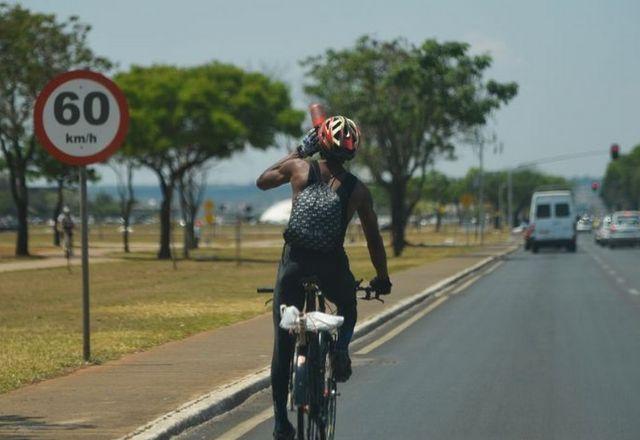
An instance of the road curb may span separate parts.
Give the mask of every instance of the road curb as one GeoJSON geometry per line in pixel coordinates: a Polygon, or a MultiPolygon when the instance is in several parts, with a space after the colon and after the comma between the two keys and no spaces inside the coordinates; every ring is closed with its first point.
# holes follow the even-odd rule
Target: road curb
{"type": "MultiPolygon", "coordinates": [[[[186,403],[178,408],[140,427],[131,433],[119,438],[118,440],[165,440],[205,421],[222,414],[238,406],[252,395],[268,387],[270,383],[270,368],[266,367],[237,381],[227,384],[186,403]]],[[[354,334],[354,340],[360,338],[413,307],[421,303],[444,289],[449,287],[466,277],[480,270],[494,262],[517,250],[518,246],[510,248],[499,254],[486,258],[472,266],[461,271],[450,277],[446,278],[416,294],[373,316],[356,326],[354,334]]]]}

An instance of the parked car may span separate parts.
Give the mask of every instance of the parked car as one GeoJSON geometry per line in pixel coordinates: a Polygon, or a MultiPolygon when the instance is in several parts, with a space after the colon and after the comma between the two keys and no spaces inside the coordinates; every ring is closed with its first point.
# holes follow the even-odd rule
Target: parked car
{"type": "Polygon", "coordinates": [[[597,244],[603,246],[607,245],[609,237],[611,221],[611,217],[608,216],[603,217],[598,226],[594,235],[594,239],[597,244]]]}
{"type": "Polygon", "coordinates": [[[576,227],[576,231],[579,232],[591,232],[592,230],[592,224],[590,219],[586,218],[581,218],[577,223],[576,227]]]}
{"type": "Polygon", "coordinates": [[[557,247],[566,247],[569,252],[576,252],[576,217],[573,196],[570,190],[552,190],[550,191],[537,191],[532,195],[530,211],[531,231],[530,239],[532,252],[537,253],[540,247],[552,246],[557,247]]]}
{"type": "Polygon", "coordinates": [[[609,227],[608,246],[613,249],[614,248],[621,245],[635,245],[640,244],[640,211],[620,211],[614,213],[611,219],[611,223],[609,227]]]}

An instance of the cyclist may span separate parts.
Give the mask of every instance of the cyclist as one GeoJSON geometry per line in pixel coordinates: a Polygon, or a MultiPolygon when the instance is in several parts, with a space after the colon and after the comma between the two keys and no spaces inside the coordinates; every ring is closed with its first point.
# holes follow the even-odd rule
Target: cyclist
{"type": "Polygon", "coordinates": [[[294,439],[295,430],[288,420],[286,406],[290,368],[294,347],[294,337],[279,327],[281,304],[294,305],[302,310],[304,298],[300,279],[315,275],[323,292],[338,308],[338,314],[344,317],[344,322],[339,331],[335,354],[331,360],[336,379],[342,383],[351,376],[351,361],[348,354],[348,346],[352,337],[357,317],[356,300],[356,283],[343,247],[346,228],[353,215],[357,211],[366,238],[371,261],[378,275],[369,284],[380,294],[390,294],[391,284],[388,276],[386,255],[370,193],[366,186],[344,168],[343,163],[355,157],[360,141],[360,132],[354,121],[342,116],[332,116],[318,127],[308,132],[297,149],[264,171],[257,180],[257,186],[264,191],[287,183],[291,184],[293,203],[292,215],[284,235],[285,243],[278,271],[273,300],[273,313],[275,334],[271,373],[275,420],[274,439],[294,439]],[[331,194],[339,201],[338,210],[331,210],[331,194]],[[337,224],[339,228],[338,239],[328,244],[336,228],[330,226],[337,224]],[[321,161],[304,160],[320,152],[321,161]],[[312,234],[311,239],[304,239],[304,234],[312,234]],[[327,218],[327,213],[333,213],[333,218],[327,218]]]}
{"type": "Polygon", "coordinates": [[[72,218],[70,214],[70,209],[66,206],[64,206],[62,212],[58,217],[58,227],[63,234],[63,244],[66,248],[65,251],[69,253],[69,256],[71,256],[73,252],[73,230],[75,226],[72,218]]]}

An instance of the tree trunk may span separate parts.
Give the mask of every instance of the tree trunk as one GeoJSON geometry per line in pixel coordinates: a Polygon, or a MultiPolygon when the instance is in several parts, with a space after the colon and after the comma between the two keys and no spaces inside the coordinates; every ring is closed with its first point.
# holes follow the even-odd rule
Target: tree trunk
{"type": "Polygon", "coordinates": [[[391,218],[391,223],[392,243],[394,255],[396,257],[401,255],[406,245],[405,236],[405,232],[407,221],[406,192],[406,186],[398,182],[394,182],[390,190],[391,218]]]}
{"type": "Polygon", "coordinates": [[[442,223],[442,215],[440,211],[440,210],[439,206],[436,210],[436,221],[435,232],[440,232],[441,227],[442,223]]]}
{"type": "Polygon", "coordinates": [[[161,184],[161,187],[163,198],[160,209],[160,247],[157,255],[158,259],[172,259],[171,248],[171,209],[174,186],[173,181],[168,184],[161,184]]]}
{"type": "Polygon", "coordinates": [[[183,240],[183,255],[186,260],[190,257],[190,250],[195,248],[194,243],[195,242],[194,237],[194,223],[189,219],[185,219],[184,235],[183,240]]]}
{"type": "Polygon", "coordinates": [[[28,202],[25,200],[17,203],[17,213],[18,227],[17,234],[15,256],[29,256],[28,243],[28,202]]]}
{"type": "Polygon", "coordinates": [[[126,217],[123,217],[123,228],[124,226],[123,234],[122,239],[123,237],[123,244],[124,252],[126,253],[130,253],[129,238],[129,228],[130,222],[128,214],[126,217]]]}
{"type": "Polygon", "coordinates": [[[16,208],[16,212],[18,225],[16,241],[15,254],[18,257],[29,256],[28,243],[28,192],[26,184],[25,170],[24,167],[10,167],[10,184],[12,195],[16,208]]]}
{"type": "Polygon", "coordinates": [[[130,254],[129,233],[131,213],[135,202],[133,186],[133,165],[129,162],[126,166],[126,175],[119,192],[120,194],[120,198],[121,214],[123,222],[123,227],[124,227],[122,236],[124,252],[130,254]]]}
{"type": "Polygon", "coordinates": [[[62,210],[63,205],[64,201],[63,193],[64,185],[62,180],[57,180],[57,198],[53,213],[53,244],[58,247],[61,245],[59,228],[58,227],[58,218],[62,210]]]}

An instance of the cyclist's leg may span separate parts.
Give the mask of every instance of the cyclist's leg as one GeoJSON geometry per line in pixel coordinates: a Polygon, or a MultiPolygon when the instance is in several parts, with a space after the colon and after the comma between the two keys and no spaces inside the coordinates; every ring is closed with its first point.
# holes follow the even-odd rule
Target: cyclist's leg
{"type": "Polygon", "coordinates": [[[344,323],[340,328],[338,334],[338,339],[336,347],[339,350],[347,350],[352,337],[357,319],[357,309],[356,282],[354,277],[350,270],[348,258],[343,250],[336,255],[329,258],[319,265],[318,275],[323,293],[332,302],[337,306],[337,314],[344,317],[344,323]]]}
{"type": "Polygon", "coordinates": [[[280,316],[280,304],[294,305],[301,310],[305,299],[301,289],[300,280],[302,273],[301,265],[296,261],[291,259],[290,248],[285,245],[279,267],[273,300],[274,346],[271,369],[272,397],[273,395],[276,430],[287,429],[288,424],[286,404],[287,404],[288,384],[290,373],[290,365],[294,350],[295,338],[287,331],[279,328],[280,316]]]}

